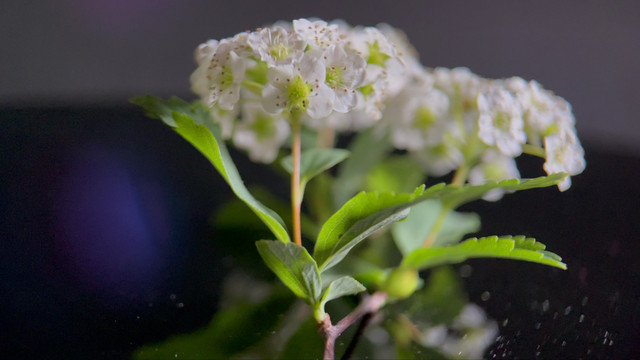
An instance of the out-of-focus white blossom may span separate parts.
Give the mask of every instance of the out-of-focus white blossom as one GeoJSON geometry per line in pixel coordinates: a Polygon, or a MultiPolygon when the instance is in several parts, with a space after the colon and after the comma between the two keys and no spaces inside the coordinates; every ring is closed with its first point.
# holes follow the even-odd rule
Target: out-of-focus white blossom
{"type": "MultiPolygon", "coordinates": [[[[495,150],[491,149],[484,153],[482,160],[479,164],[472,168],[469,174],[469,183],[473,185],[481,185],[489,181],[498,181],[516,178],[520,178],[520,174],[513,158],[505,155],[495,150]]],[[[493,189],[484,195],[482,199],[489,201],[496,201],[502,198],[505,190],[499,189],[493,189]]]]}
{"type": "Polygon", "coordinates": [[[267,113],[258,102],[248,102],[242,106],[242,117],[240,122],[236,126],[233,136],[234,145],[240,149],[246,150],[251,160],[256,162],[269,163],[273,162],[277,156],[280,148],[290,134],[290,129],[286,120],[280,116],[267,113]]]}
{"type": "MultiPolygon", "coordinates": [[[[579,174],[585,169],[586,163],[584,159],[584,151],[574,131],[564,128],[557,133],[544,138],[546,157],[546,161],[544,165],[544,170],[549,174],[564,172],[570,175],[575,175],[579,174]]],[[[563,191],[567,190],[571,185],[571,179],[568,177],[558,184],[559,189],[563,191]]]]}
{"type": "Polygon", "coordinates": [[[451,124],[446,121],[446,116],[449,110],[449,98],[442,92],[436,89],[430,83],[422,82],[413,84],[407,87],[388,104],[384,117],[389,126],[389,130],[391,134],[391,140],[395,147],[414,151],[419,150],[427,146],[432,147],[439,145],[443,140],[443,135],[449,128],[451,124]]]}
{"type": "Polygon", "coordinates": [[[522,109],[520,104],[514,96],[501,86],[489,86],[486,91],[479,93],[477,101],[479,114],[478,123],[478,136],[486,145],[495,146],[504,154],[508,156],[515,157],[521,154],[523,145],[526,139],[526,135],[524,131],[524,121],[522,118],[522,109]]]}

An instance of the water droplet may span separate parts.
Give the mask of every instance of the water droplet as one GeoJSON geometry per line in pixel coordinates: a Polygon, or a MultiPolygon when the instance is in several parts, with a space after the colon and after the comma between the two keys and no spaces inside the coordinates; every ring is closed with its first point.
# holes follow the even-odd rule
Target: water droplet
{"type": "Polygon", "coordinates": [[[540,356],[541,354],[540,350],[539,352],[538,350],[535,354],[536,357],[540,356]]]}
{"type": "Polygon", "coordinates": [[[174,356],[176,358],[178,358],[178,354],[176,352],[174,356]]]}
{"type": "Polygon", "coordinates": [[[614,341],[612,340],[609,341],[609,346],[613,346],[614,341]]]}
{"type": "Polygon", "coordinates": [[[490,292],[486,291],[484,291],[481,295],[481,300],[483,301],[487,301],[489,300],[491,296],[490,292]]]}
{"type": "Polygon", "coordinates": [[[505,327],[508,325],[509,319],[507,318],[502,322],[502,326],[505,327]]]}
{"type": "Polygon", "coordinates": [[[584,314],[581,314],[578,321],[581,323],[583,322],[585,318],[584,314]]]}
{"type": "Polygon", "coordinates": [[[557,313],[559,312],[555,312],[553,316],[554,321],[556,319],[557,319],[559,314],[557,313]]]}
{"type": "Polygon", "coordinates": [[[564,311],[564,315],[568,315],[571,312],[572,308],[571,306],[567,306],[564,311]]]}
{"type": "Polygon", "coordinates": [[[563,341],[561,345],[561,346],[565,347],[563,346],[566,346],[566,341],[563,341]]]}
{"type": "Polygon", "coordinates": [[[544,300],[542,304],[542,311],[544,312],[548,311],[549,307],[549,300],[544,300]]]}
{"type": "Polygon", "coordinates": [[[471,266],[467,264],[463,265],[459,268],[459,273],[460,277],[465,278],[467,278],[471,276],[473,270],[471,266]]]}
{"type": "Polygon", "coordinates": [[[274,335],[276,334],[276,331],[272,331],[271,334],[274,335]]]}
{"type": "Polygon", "coordinates": [[[181,302],[177,304],[177,307],[180,308],[184,308],[184,303],[181,302]]]}
{"type": "Polygon", "coordinates": [[[535,329],[540,329],[541,327],[541,323],[539,322],[538,321],[535,325],[535,329]]]}
{"type": "Polygon", "coordinates": [[[586,306],[588,302],[588,298],[586,295],[582,300],[581,304],[583,305],[581,306],[586,306]]]}

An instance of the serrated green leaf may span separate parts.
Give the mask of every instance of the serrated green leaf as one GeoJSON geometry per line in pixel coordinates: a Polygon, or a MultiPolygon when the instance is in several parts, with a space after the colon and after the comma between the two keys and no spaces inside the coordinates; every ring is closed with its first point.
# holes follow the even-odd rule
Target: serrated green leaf
{"type": "Polygon", "coordinates": [[[367,289],[359,282],[353,278],[349,276],[343,276],[331,282],[326,288],[318,305],[320,313],[324,315],[324,307],[326,303],[330,301],[344,296],[357,294],[367,289]]]}
{"type": "Polygon", "coordinates": [[[333,186],[333,193],[335,208],[342,206],[347,200],[364,187],[366,174],[388,154],[392,148],[388,138],[379,136],[371,129],[358,133],[349,146],[350,155],[348,159],[340,165],[333,186]]]}
{"type": "MultiPolygon", "coordinates": [[[[349,156],[349,151],[342,149],[325,149],[313,148],[304,151],[301,153],[300,162],[300,177],[301,191],[303,192],[306,185],[311,179],[324,171],[329,169],[343,161],[349,156]]],[[[281,164],[285,170],[291,174],[293,170],[293,165],[292,156],[287,156],[281,160],[281,164]]]]}
{"type": "Polygon", "coordinates": [[[177,98],[172,98],[167,101],[151,96],[133,98],[131,102],[140,106],[144,109],[147,116],[161,119],[195,147],[210,161],[230,186],[235,195],[246,203],[252,210],[267,226],[280,241],[287,242],[291,241],[281,217],[254,198],[245,187],[236,167],[231,158],[221,136],[219,125],[214,123],[208,110],[199,103],[189,104],[177,98]]]}
{"type": "Polygon", "coordinates": [[[414,251],[403,259],[402,266],[413,268],[421,270],[444,264],[453,264],[462,262],[470,258],[481,258],[481,257],[510,259],[528,261],[547,265],[560,268],[566,270],[566,265],[560,261],[561,259],[558,255],[539,249],[542,244],[538,245],[533,244],[532,239],[521,236],[516,237],[506,236],[501,237],[493,236],[492,237],[474,238],[469,239],[457,245],[453,246],[437,248],[421,248],[414,251]]]}
{"type": "Polygon", "coordinates": [[[514,191],[555,185],[567,176],[565,174],[554,174],[549,176],[521,181],[517,179],[498,182],[490,182],[486,184],[477,186],[468,185],[462,186],[438,184],[426,189],[419,187],[412,193],[359,193],[349,201],[325,222],[320,231],[314,250],[314,257],[319,265],[320,270],[324,271],[342,260],[353,247],[377,230],[385,226],[403,219],[408,215],[409,208],[417,204],[428,200],[439,199],[444,207],[451,209],[470,201],[479,199],[488,191],[498,188],[514,191]]]}
{"type": "Polygon", "coordinates": [[[375,165],[366,176],[365,187],[367,191],[390,192],[408,192],[415,188],[424,182],[425,175],[423,169],[417,164],[413,158],[405,156],[399,155],[384,160],[375,165]]]}
{"type": "Polygon", "coordinates": [[[305,300],[311,304],[316,303],[320,298],[322,287],[320,276],[316,263],[304,247],[291,243],[284,243],[279,241],[261,240],[255,243],[259,253],[265,263],[295,295],[305,300]]]}
{"type": "MultiPolygon", "coordinates": [[[[402,253],[405,256],[414,250],[422,246],[426,238],[443,210],[441,202],[437,200],[427,200],[412,207],[409,215],[406,220],[393,224],[391,230],[395,242],[402,253]]],[[[478,215],[474,213],[462,213],[452,210],[448,210],[444,215],[442,226],[435,239],[431,247],[442,247],[460,241],[464,235],[476,232],[480,229],[480,219],[478,215]]]]}

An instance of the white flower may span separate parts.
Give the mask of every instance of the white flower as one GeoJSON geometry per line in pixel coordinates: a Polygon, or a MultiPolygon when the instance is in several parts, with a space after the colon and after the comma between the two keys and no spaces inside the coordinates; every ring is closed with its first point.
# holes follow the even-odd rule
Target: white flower
{"type": "Polygon", "coordinates": [[[191,75],[192,90],[210,107],[217,103],[221,109],[228,110],[232,110],[239,99],[241,83],[244,78],[246,67],[246,60],[244,56],[246,51],[246,34],[239,34],[235,38],[222,40],[213,48],[214,44],[202,46],[202,50],[196,55],[202,62],[196,71],[191,75]]]}
{"type": "Polygon", "coordinates": [[[210,97],[209,85],[209,81],[207,78],[207,72],[213,55],[218,45],[218,40],[210,40],[205,43],[200,44],[194,53],[194,57],[198,66],[196,70],[190,75],[191,90],[202,99],[202,101],[210,107],[213,103],[210,97]]]}
{"type": "MultiPolygon", "coordinates": [[[[554,173],[565,172],[572,176],[579,174],[585,169],[586,163],[584,159],[584,151],[573,129],[571,128],[562,128],[558,133],[545,137],[544,141],[546,157],[546,161],[544,165],[544,169],[549,175],[554,173]]],[[[571,180],[568,175],[558,186],[561,191],[567,190],[571,185],[571,180]]]]}
{"type": "Polygon", "coordinates": [[[310,21],[306,19],[293,20],[293,27],[295,32],[299,34],[312,49],[325,49],[341,41],[341,35],[339,31],[339,26],[335,24],[329,25],[324,21],[318,20],[310,21]]]}
{"type": "Polygon", "coordinates": [[[334,92],[325,84],[326,72],[325,66],[318,52],[311,50],[305,53],[301,60],[288,65],[280,65],[269,69],[267,74],[268,82],[262,93],[262,103],[265,110],[273,114],[277,114],[285,110],[303,111],[313,118],[321,118],[329,115],[333,108],[334,92]]]}
{"type": "Polygon", "coordinates": [[[446,133],[443,142],[436,146],[423,148],[417,151],[411,151],[410,155],[416,159],[426,171],[427,175],[432,176],[442,176],[461,166],[464,162],[464,156],[460,149],[456,145],[454,140],[450,133],[446,133]]]}
{"type": "Polygon", "coordinates": [[[479,95],[477,101],[479,114],[478,123],[478,136],[486,145],[495,146],[504,154],[508,156],[515,157],[521,154],[522,150],[522,145],[526,140],[526,135],[524,131],[524,121],[522,118],[522,111],[519,102],[505,89],[498,83],[491,86],[479,95]]]}
{"type": "Polygon", "coordinates": [[[325,50],[322,55],[326,68],[326,82],[328,86],[334,90],[335,96],[333,105],[333,109],[339,112],[346,113],[355,106],[357,101],[356,90],[361,85],[364,78],[366,65],[364,58],[355,52],[347,52],[343,46],[338,46],[334,45],[325,50]]]}
{"type": "Polygon", "coordinates": [[[384,117],[390,128],[392,142],[397,149],[418,150],[426,146],[433,147],[442,142],[444,133],[450,128],[450,123],[445,120],[449,109],[449,99],[445,94],[426,83],[411,85],[403,91],[399,95],[392,99],[384,113],[384,117]]]}
{"type": "Polygon", "coordinates": [[[248,35],[247,42],[261,60],[272,66],[291,63],[301,57],[306,47],[306,43],[298,33],[286,30],[283,26],[275,26],[272,28],[265,28],[248,35]]]}
{"type": "Polygon", "coordinates": [[[570,104],[562,98],[554,95],[551,91],[545,90],[540,84],[535,81],[526,82],[523,78],[513,77],[504,81],[506,88],[513,93],[520,103],[523,111],[523,118],[525,122],[525,128],[529,142],[535,145],[540,145],[540,138],[549,134],[557,130],[559,122],[569,122],[572,126],[574,122],[570,104]]]}
{"type": "Polygon", "coordinates": [[[269,163],[273,162],[277,156],[280,148],[289,135],[290,130],[288,122],[280,116],[275,116],[266,112],[258,102],[247,102],[242,107],[242,116],[241,120],[237,125],[233,137],[234,144],[237,148],[246,150],[251,160],[256,162],[269,163]]]}
{"type": "Polygon", "coordinates": [[[386,36],[378,29],[374,27],[355,27],[349,35],[347,42],[350,47],[361,54],[366,60],[368,64],[373,64],[383,68],[386,67],[386,61],[392,58],[397,58],[397,53],[395,48],[386,36]]]}
{"type": "MultiPolygon", "coordinates": [[[[507,179],[520,178],[520,174],[517,168],[515,161],[512,157],[506,156],[495,150],[489,149],[483,155],[482,162],[474,167],[469,174],[469,183],[473,185],[481,185],[489,181],[499,181],[507,179]]],[[[505,190],[499,189],[493,189],[484,195],[482,199],[489,201],[496,201],[502,198],[505,190]]]]}
{"type": "Polygon", "coordinates": [[[452,111],[468,112],[477,109],[477,98],[480,92],[485,86],[486,80],[473,73],[468,68],[461,67],[453,69],[441,68],[437,68],[433,70],[434,82],[434,86],[448,95],[451,99],[452,111]]]}
{"type": "Polygon", "coordinates": [[[221,134],[224,139],[230,139],[233,133],[235,123],[239,113],[239,107],[236,107],[232,110],[225,110],[216,105],[210,108],[210,109],[213,120],[220,125],[221,130],[221,134]]]}

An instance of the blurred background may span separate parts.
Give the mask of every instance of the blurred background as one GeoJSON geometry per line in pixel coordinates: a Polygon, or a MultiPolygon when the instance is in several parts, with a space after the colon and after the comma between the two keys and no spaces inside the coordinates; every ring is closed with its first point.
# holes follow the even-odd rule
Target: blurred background
{"type": "MultiPolygon", "coordinates": [[[[573,357],[620,358],[639,354],[635,342],[640,335],[640,265],[639,186],[640,166],[640,1],[487,2],[443,1],[326,1],[82,0],[35,1],[6,1],[0,4],[0,197],[0,235],[3,353],[28,358],[44,354],[49,358],[124,358],[139,345],[206,324],[215,310],[220,281],[226,269],[224,252],[211,239],[208,216],[231,195],[229,190],[205,159],[160,122],[147,119],[126,100],[140,94],[190,97],[188,77],[195,68],[192,50],[208,39],[219,39],[275,21],[309,17],[344,20],[354,25],[374,25],[383,21],[404,30],[426,66],[467,67],[479,75],[492,78],[519,76],[536,80],[572,103],[578,130],[587,154],[587,170],[564,195],[553,189],[511,196],[499,203],[479,204],[486,233],[523,233],[537,237],[566,259],[570,270],[561,272],[527,264],[474,261],[473,275],[465,279],[471,298],[502,324],[501,337],[486,357],[573,357]],[[553,311],[539,309],[547,299],[553,311]]],[[[243,172],[254,175],[261,171],[236,152],[243,172]]],[[[260,174],[276,183],[275,174],[260,174]]],[[[248,184],[257,181],[246,174],[248,184]]]]}

